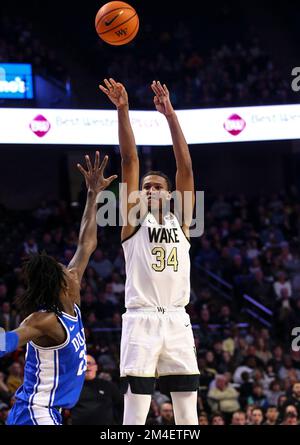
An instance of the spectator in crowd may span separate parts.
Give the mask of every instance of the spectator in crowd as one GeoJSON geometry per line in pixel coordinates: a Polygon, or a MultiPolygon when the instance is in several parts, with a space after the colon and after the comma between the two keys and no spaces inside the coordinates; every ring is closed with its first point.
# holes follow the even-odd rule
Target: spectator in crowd
{"type": "Polygon", "coordinates": [[[239,394],[231,384],[229,384],[224,375],[217,375],[215,381],[215,388],[210,389],[207,396],[209,404],[213,413],[220,412],[224,415],[230,416],[234,412],[240,409],[240,406],[238,400],[239,394]]]}
{"type": "Polygon", "coordinates": [[[269,405],[266,411],[265,416],[266,421],[262,424],[272,426],[276,425],[278,420],[279,414],[279,412],[276,406],[274,405],[269,405]]]}
{"type": "Polygon", "coordinates": [[[235,411],[232,416],[231,425],[246,425],[246,413],[243,411],[235,411]]]}
{"type": "Polygon", "coordinates": [[[9,406],[6,404],[2,402],[0,402],[0,426],[6,424],[6,421],[8,416],[9,410],[9,406]]]}
{"type": "Polygon", "coordinates": [[[252,394],[247,402],[261,408],[264,410],[267,408],[268,404],[267,398],[264,393],[262,385],[258,383],[257,383],[253,385],[252,394]]]}
{"type": "Polygon", "coordinates": [[[284,418],[283,423],[282,421],[281,425],[293,426],[291,425],[299,425],[298,416],[292,413],[287,413],[284,418]]]}
{"type": "MultiPolygon", "coordinates": [[[[291,356],[287,355],[285,355],[283,360],[283,364],[280,368],[278,372],[279,377],[281,380],[285,380],[287,378],[291,378],[300,381],[300,370],[296,369],[295,370],[291,356]]],[[[297,393],[295,394],[299,393],[298,397],[300,396],[300,392],[298,386],[297,388],[297,393]]],[[[294,388],[293,390],[293,396],[294,394],[294,388]]]]}
{"type": "Polygon", "coordinates": [[[291,405],[295,407],[297,410],[298,416],[300,416],[300,381],[297,381],[293,384],[292,389],[292,393],[290,397],[288,397],[283,407],[284,408],[291,405]]]}
{"type": "Polygon", "coordinates": [[[13,391],[12,393],[9,388],[5,382],[5,374],[2,372],[0,372],[0,402],[2,399],[2,401],[7,403],[9,402],[11,397],[13,395],[13,391]]]}
{"type": "Polygon", "coordinates": [[[290,281],[288,280],[285,272],[281,270],[278,274],[277,281],[275,281],[274,285],[274,289],[276,296],[277,299],[280,300],[284,297],[282,296],[285,295],[289,298],[291,298],[292,294],[292,289],[290,281]],[[284,290],[285,292],[282,291],[284,290]]]}
{"type": "Polygon", "coordinates": [[[93,268],[100,277],[105,279],[109,277],[112,274],[113,266],[111,262],[108,258],[105,258],[101,249],[96,249],[89,263],[89,266],[93,268]]]}
{"type": "Polygon", "coordinates": [[[6,331],[10,330],[14,330],[19,324],[19,318],[17,315],[15,310],[12,310],[11,305],[9,301],[4,301],[2,304],[0,314],[0,326],[2,326],[6,331]]]}
{"type": "Polygon", "coordinates": [[[146,424],[153,425],[175,425],[174,415],[172,403],[170,402],[164,402],[160,405],[159,410],[159,415],[156,419],[152,419],[146,424]]]}
{"type": "Polygon", "coordinates": [[[256,351],[255,353],[256,357],[266,365],[268,363],[269,363],[272,358],[272,354],[270,350],[268,348],[267,342],[264,338],[260,337],[259,337],[256,342],[256,351]]]}
{"type": "Polygon", "coordinates": [[[281,389],[281,385],[279,380],[274,380],[270,383],[269,388],[269,389],[266,393],[269,406],[275,405],[276,407],[278,404],[279,397],[284,395],[285,394],[283,390],[281,389]]]}
{"type": "Polygon", "coordinates": [[[9,392],[14,394],[18,388],[22,385],[23,381],[23,369],[20,363],[18,362],[13,362],[8,369],[8,376],[6,382],[7,387],[9,392]]]}
{"type": "Polygon", "coordinates": [[[75,425],[113,425],[121,423],[122,407],[122,396],[118,388],[112,383],[97,376],[98,366],[95,360],[91,355],[87,355],[87,370],[85,376],[85,381],[79,400],[71,412],[72,424],[75,425]]]}
{"type": "Polygon", "coordinates": [[[243,373],[242,371],[241,377],[243,382],[240,386],[239,389],[239,401],[242,408],[244,408],[248,403],[251,398],[253,391],[253,384],[250,380],[250,375],[248,372],[244,371],[243,373]]]}
{"type": "Polygon", "coordinates": [[[249,294],[267,306],[272,305],[273,303],[272,299],[271,286],[269,282],[267,281],[263,272],[260,268],[254,272],[252,281],[249,284],[249,294]]]}
{"type": "Polygon", "coordinates": [[[211,418],[211,425],[217,426],[224,425],[225,425],[225,420],[222,414],[217,412],[213,414],[211,418]]]}
{"type": "Polygon", "coordinates": [[[209,425],[209,422],[208,417],[206,413],[207,412],[200,412],[198,419],[199,419],[199,425],[202,426],[209,425]]]}
{"type": "Polygon", "coordinates": [[[251,418],[251,425],[262,425],[264,420],[264,417],[263,410],[260,408],[255,407],[252,411],[251,418]]]}

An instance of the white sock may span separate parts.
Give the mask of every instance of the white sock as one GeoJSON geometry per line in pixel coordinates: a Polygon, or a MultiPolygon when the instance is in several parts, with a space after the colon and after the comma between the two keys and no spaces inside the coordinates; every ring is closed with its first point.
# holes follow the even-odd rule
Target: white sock
{"type": "Polygon", "coordinates": [[[130,385],[128,385],[128,389],[124,397],[124,408],[123,425],[145,425],[145,424],[150,407],[151,401],[151,395],[135,394],[131,393],[130,385]]]}
{"type": "Polygon", "coordinates": [[[171,396],[173,404],[174,416],[176,425],[198,425],[197,404],[197,390],[192,392],[171,392],[171,396]]]}

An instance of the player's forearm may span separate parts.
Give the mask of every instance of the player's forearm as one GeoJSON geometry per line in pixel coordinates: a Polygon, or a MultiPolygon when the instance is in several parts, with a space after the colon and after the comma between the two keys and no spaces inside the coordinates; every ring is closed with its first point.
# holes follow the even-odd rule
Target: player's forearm
{"type": "Polygon", "coordinates": [[[118,109],[118,129],[120,149],[122,160],[125,161],[135,160],[138,158],[133,130],[130,122],[128,106],[124,106],[118,109]]]}
{"type": "Polygon", "coordinates": [[[192,171],[192,163],[190,154],[189,149],[182,130],[176,114],[175,112],[170,115],[166,117],[169,127],[171,134],[173,144],[173,148],[177,166],[177,170],[186,171],[192,171]]]}
{"type": "Polygon", "coordinates": [[[79,244],[90,245],[92,249],[97,247],[97,225],[96,221],[97,207],[97,202],[96,200],[97,196],[96,192],[89,190],[87,194],[87,198],[84,212],[82,217],[79,236],[79,244]]]}

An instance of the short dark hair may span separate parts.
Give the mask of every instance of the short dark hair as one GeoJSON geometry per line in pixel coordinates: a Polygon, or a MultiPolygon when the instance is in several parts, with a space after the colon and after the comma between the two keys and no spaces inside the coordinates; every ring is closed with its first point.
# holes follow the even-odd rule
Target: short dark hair
{"type": "Polygon", "coordinates": [[[161,171],[151,170],[149,171],[143,175],[140,181],[140,188],[144,187],[143,186],[143,182],[145,178],[146,177],[151,175],[159,176],[165,179],[167,183],[168,191],[171,191],[172,189],[172,182],[168,176],[164,173],[161,171]]]}
{"type": "Polygon", "coordinates": [[[220,412],[215,412],[215,413],[211,415],[211,422],[217,417],[219,417],[223,419],[224,421],[225,419],[222,413],[220,412]]]}
{"type": "Polygon", "coordinates": [[[24,316],[27,316],[34,312],[41,310],[45,310],[48,312],[60,313],[63,309],[60,300],[60,296],[61,290],[67,286],[65,274],[61,265],[52,257],[46,254],[46,252],[42,252],[41,254],[34,254],[29,256],[24,262],[22,266],[22,271],[27,287],[23,294],[16,299],[16,304],[24,316]]]}

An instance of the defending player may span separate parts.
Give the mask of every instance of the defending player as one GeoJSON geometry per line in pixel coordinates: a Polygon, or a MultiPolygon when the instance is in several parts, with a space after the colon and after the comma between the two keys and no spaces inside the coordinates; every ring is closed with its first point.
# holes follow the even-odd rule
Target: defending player
{"type": "Polygon", "coordinates": [[[86,349],[84,331],[79,307],[80,303],[80,283],[90,257],[97,245],[97,234],[96,215],[97,209],[96,198],[99,192],[105,189],[117,176],[112,176],[106,179],[103,175],[107,160],[107,155],[100,166],[99,152],[96,152],[94,167],[86,155],[87,171],[78,163],[79,169],[85,178],[87,189],[87,200],[81,223],[78,246],[74,256],[67,267],[59,263],[53,258],[44,253],[34,255],[28,259],[24,265],[24,272],[27,283],[27,288],[20,301],[21,308],[28,316],[16,330],[3,334],[6,347],[4,351],[0,352],[0,357],[26,344],[27,348],[23,385],[16,392],[16,402],[11,410],[7,421],[7,425],[57,425],[62,423],[60,408],[71,408],[76,404],[82,388],[86,366],[86,349]]]}
{"type": "MultiPolygon", "coordinates": [[[[124,387],[124,424],[144,424],[148,413],[156,377],[159,377],[161,390],[166,393],[171,392],[176,424],[198,424],[197,413],[197,391],[199,384],[199,372],[196,359],[193,334],[189,317],[185,310],[190,298],[190,288],[189,227],[191,223],[194,204],[194,186],[192,165],[189,150],[175,112],[171,104],[167,87],[153,81],[152,88],[155,94],[154,101],[157,110],[165,115],[171,133],[177,168],[176,179],[176,190],[183,194],[188,190],[193,199],[183,204],[182,225],[174,214],[167,211],[167,203],[170,198],[171,185],[167,176],[159,171],[150,171],[141,178],[141,202],[142,222],[138,227],[129,220],[122,228],[122,242],[126,263],[126,279],[125,302],[127,310],[123,317],[120,372],[124,387]]],[[[118,109],[119,138],[122,163],[122,182],[127,184],[127,213],[137,204],[128,200],[130,193],[139,191],[139,162],[134,137],[129,118],[127,93],[123,85],[111,79],[104,79],[105,86],[99,86],[118,109]]]]}

